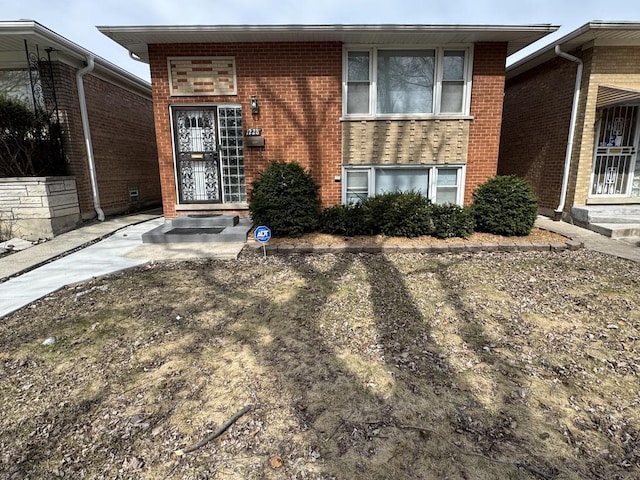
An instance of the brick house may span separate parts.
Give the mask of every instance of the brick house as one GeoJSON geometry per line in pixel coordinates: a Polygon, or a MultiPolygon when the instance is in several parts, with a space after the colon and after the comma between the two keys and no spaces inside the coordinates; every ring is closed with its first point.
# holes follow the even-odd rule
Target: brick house
{"type": "Polygon", "coordinates": [[[324,206],[354,201],[383,191],[416,189],[436,202],[468,203],[476,186],[496,173],[500,132],[506,57],[557,29],[553,26],[317,25],[273,26],[184,26],[98,27],[100,31],[150,65],[165,217],[212,211],[247,211],[247,188],[271,160],[297,161],[310,171],[321,186],[320,195],[324,206]]]}
{"type": "Polygon", "coordinates": [[[72,228],[81,221],[161,204],[161,196],[150,84],[72,42],[34,21],[0,21],[0,94],[21,100],[34,109],[43,111],[61,124],[60,140],[68,178],[0,178],[0,211],[10,212],[18,219],[28,236],[50,236],[72,228]],[[31,192],[42,198],[27,197],[31,192]]]}
{"type": "Polygon", "coordinates": [[[506,88],[498,172],[502,174],[516,174],[529,180],[538,194],[541,213],[571,221],[604,233],[612,234],[598,227],[599,223],[640,222],[640,163],[636,162],[640,132],[638,127],[640,103],[640,22],[609,22],[593,21],[583,26],[510,66],[507,70],[506,88]]]}

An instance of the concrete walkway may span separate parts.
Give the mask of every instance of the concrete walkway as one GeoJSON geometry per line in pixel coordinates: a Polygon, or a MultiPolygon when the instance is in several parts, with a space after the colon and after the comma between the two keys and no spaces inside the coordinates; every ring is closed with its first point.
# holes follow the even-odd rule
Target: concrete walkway
{"type": "Polygon", "coordinates": [[[142,244],[142,234],[164,223],[164,218],[157,215],[139,214],[114,219],[80,228],[28,249],[0,258],[0,289],[0,318],[5,316],[62,287],[158,260],[179,260],[193,258],[213,258],[236,259],[245,243],[204,244],[198,243],[164,244],[142,244]]]}
{"type": "Polygon", "coordinates": [[[535,226],[539,228],[557,233],[583,244],[584,248],[636,262],[640,262],[640,237],[631,237],[619,239],[612,239],[592,231],[565,222],[555,221],[540,215],[536,221],[535,226]]]}
{"type": "MultiPolygon", "coordinates": [[[[236,259],[245,243],[198,243],[142,244],[141,235],[164,223],[164,218],[156,214],[147,213],[120,217],[82,227],[25,250],[0,258],[0,318],[5,316],[52,292],[66,286],[154,261],[209,258],[236,259]]],[[[555,222],[545,217],[538,217],[536,227],[558,233],[576,242],[583,244],[585,248],[634,261],[640,263],[640,238],[614,240],[591,231],[562,222],[555,222]]]]}

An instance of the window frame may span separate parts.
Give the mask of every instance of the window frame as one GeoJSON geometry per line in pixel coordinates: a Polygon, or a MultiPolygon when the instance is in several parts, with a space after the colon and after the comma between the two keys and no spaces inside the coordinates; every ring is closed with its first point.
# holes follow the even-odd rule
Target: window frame
{"type": "Polygon", "coordinates": [[[345,45],[343,49],[342,114],[344,119],[350,120],[369,119],[404,119],[457,118],[470,118],[470,112],[473,57],[473,46],[468,44],[454,44],[441,47],[430,45],[391,45],[345,45]],[[377,90],[378,54],[379,50],[399,50],[414,51],[435,50],[435,61],[433,95],[433,112],[427,113],[377,113],[377,90]],[[370,61],[369,70],[369,106],[368,113],[347,113],[348,95],[348,62],[349,52],[368,52],[370,61]],[[465,61],[463,69],[463,79],[462,112],[441,112],[442,99],[444,51],[465,51],[465,61]]]}
{"type": "Polygon", "coordinates": [[[7,93],[7,91],[4,87],[3,79],[0,77],[0,95],[2,95],[22,103],[28,108],[32,110],[35,108],[34,106],[33,87],[31,83],[31,76],[28,68],[23,66],[12,68],[10,64],[0,67],[0,73],[15,74],[17,71],[24,75],[22,87],[24,87],[23,95],[18,95],[7,93]]]}
{"type": "Polygon", "coordinates": [[[437,189],[437,178],[440,170],[455,170],[458,172],[456,180],[456,200],[455,204],[462,206],[464,201],[464,192],[466,172],[466,164],[449,164],[413,165],[409,164],[403,165],[394,165],[371,164],[367,165],[344,165],[342,168],[342,191],[341,200],[343,205],[347,205],[348,183],[349,172],[368,172],[367,198],[376,195],[376,170],[380,170],[423,169],[427,171],[428,178],[427,185],[428,198],[431,202],[436,203],[437,189]]]}

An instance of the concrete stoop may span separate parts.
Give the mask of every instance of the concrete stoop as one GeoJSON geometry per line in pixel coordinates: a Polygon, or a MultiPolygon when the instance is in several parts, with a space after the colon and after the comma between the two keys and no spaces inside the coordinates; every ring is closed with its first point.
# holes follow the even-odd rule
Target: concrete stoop
{"type": "Polygon", "coordinates": [[[614,239],[630,237],[640,237],[640,222],[633,224],[609,223],[594,223],[589,225],[589,229],[595,232],[614,239]]]}
{"type": "Polygon", "coordinates": [[[620,238],[640,236],[640,205],[584,205],[582,206],[573,206],[571,214],[572,218],[575,224],[611,238],[620,238]]]}
{"type": "Polygon", "coordinates": [[[239,243],[246,242],[248,233],[252,227],[252,222],[248,219],[241,219],[236,215],[203,215],[183,216],[168,220],[162,225],[142,235],[142,243],[239,243]]]}

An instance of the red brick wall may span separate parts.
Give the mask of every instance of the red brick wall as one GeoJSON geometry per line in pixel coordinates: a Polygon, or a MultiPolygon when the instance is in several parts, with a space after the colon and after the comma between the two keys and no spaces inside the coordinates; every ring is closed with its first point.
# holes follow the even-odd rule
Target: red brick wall
{"type": "Polygon", "coordinates": [[[56,96],[63,126],[64,141],[63,142],[65,154],[68,162],[68,174],[75,176],[77,187],[81,214],[85,220],[95,216],[91,192],[91,187],[86,159],[86,155],[75,77],[76,70],[65,64],[56,61],[52,66],[53,68],[56,88],[56,96]]]}
{"type": "Polygon", "coordinates": [[[525,178],[530,182],[539,198],[539,208],[543,213],[550,214],[557,208],[560,195],[576,72],[576,64],[560,58],[556,58],[507,81],[503,115],[503,127],[500,149],[498,174],[514,174],[525,178]]]}
{"type": "Polygon", "coordinates": [[[474,59],[471,100],[471,113],[473,120],[470,126],[469,141],[465,188],[465,204],[471,203],[473,192],[477,186],[496,174],[497,169],[502,116],[502,106],[504,91],[505,68],[507,49],[507,43],[476,43],[474,50],[474,59]]]}
{"type": "MultiPolygon", "coordinates": [[[[101,206],[106,215],[116,214],[160,203],[161,197],[152,105],[151,100],[89,74],[84,76],[84,82],[101,206]],[[138,186],[140,194],[140,203],[130,203],[128,190],[129,186],[138,186]]],[[[63,114],[62,120],[65,126],[65,153],[69,161],[69,173],[76,177],[81,212],[84,220],[97,216],[94,209],[75,75],[77,71],[67,65],[57,63],[55,68],[56,90],[59,108],[63,114]]]]}
{"type": "Polygon", "coordinates": [[[341,102],[342,44],[332,43],[181,44],[149,46],[149,52],[153,91],[156,128],[164,211],[166,217],[176,216],[175,206],[177,202],[169,111],[170,104],[181,105],[196,103],[237,103],[243,106],[243,128],[261,128],[266,143],[264,148],[244,147],[247,187],[271,160],[296,161],[309,170],[321,187],[320,195],[323,205],[339,204],[341,197],[341,186],[333,177],[341,174],[341,102]],[[236,62],[237,96],[171,97],[169,92],[167,58],[175,56],[234,56],[236,62]],[[256,95],[260,105],[260,113],[252,116],[249,104],[251,95],[256,95]]]}

